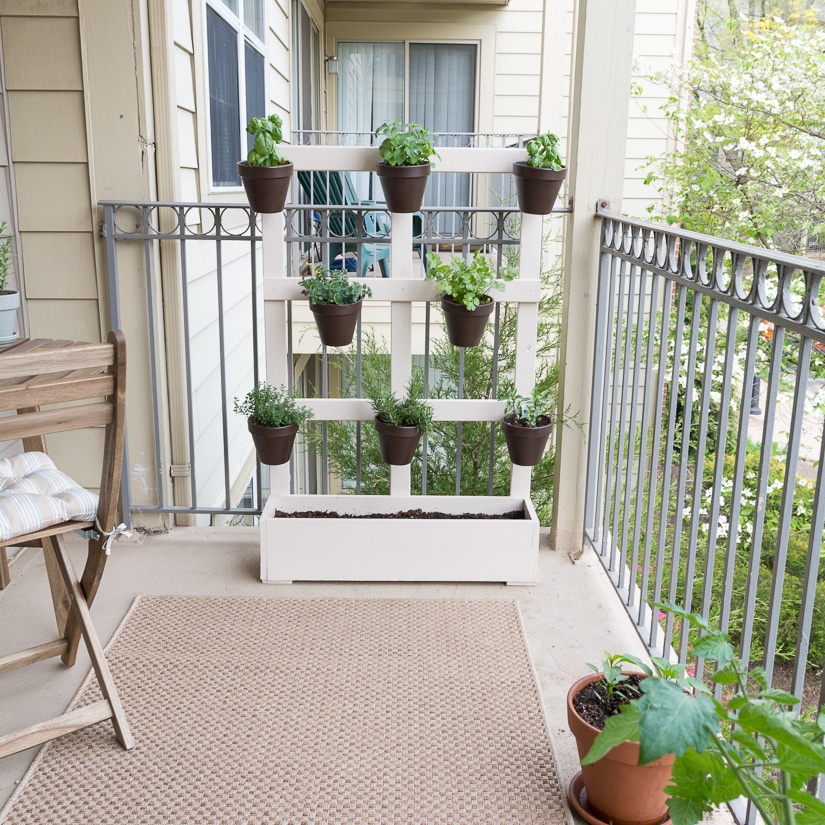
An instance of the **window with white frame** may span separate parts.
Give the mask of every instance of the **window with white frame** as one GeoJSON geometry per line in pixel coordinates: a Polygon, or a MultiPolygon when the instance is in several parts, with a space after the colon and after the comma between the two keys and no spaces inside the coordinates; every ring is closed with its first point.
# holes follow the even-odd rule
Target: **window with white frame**
{"type": "Polygon", "coordinates": [[[235,187],[240,185],[236,164],[251,147],[251,136],[245,136],[245,128],[250,118],[266,115],[265,68],[265,40],[266,30],[264,0],[208,0],[206,7],[207,51],[211,158],[211,180],[214,187],[235,187]]]}
{"type": "Polygon", "coordinates": [[[292,5],[293,35],[293,77],[292,87],[293,99],[293,129],[304,133],[298,136],[293,131],[293,139],[302,142],[309,142],[309,137],[306,133],[318,128],[318,116],[320,108],[320,79],[319,75],[320,57],[320,35],[319,30],[301,0],[293,0],[292,5]]]}

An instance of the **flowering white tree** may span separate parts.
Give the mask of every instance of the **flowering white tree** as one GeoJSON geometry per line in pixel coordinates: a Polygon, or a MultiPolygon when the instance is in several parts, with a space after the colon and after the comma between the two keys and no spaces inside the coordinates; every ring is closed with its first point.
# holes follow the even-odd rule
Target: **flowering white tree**
{"type": "Polygon", "coordinates": [[[734,48],[716,49],[702,48],[694,60],[673,69],[672,76],[652,78],[668,86],[669,96],[663,108],[678,138],[674,152],[651,160],[647,182],[657,184],[665,202],[651,209],[661,217],[690,229],[792,252],[804,251],[808,238],[825,234],[825,32],[811,24],[763,20],[742,32],[734,48]]]}

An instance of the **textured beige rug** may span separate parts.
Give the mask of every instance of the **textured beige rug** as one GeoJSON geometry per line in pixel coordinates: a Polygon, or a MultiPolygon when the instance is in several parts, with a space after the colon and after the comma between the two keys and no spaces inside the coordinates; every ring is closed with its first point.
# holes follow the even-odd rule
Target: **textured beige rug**
{"type": "MultiPolygon", "coordinates": [[[[138,746],[126,753],[117,744],[107,722],[47,744],[5,809],[7,825],[77,823],[148,824],[264,823],[268,825],[403,824],[564,823],[569,822],[516,605],[512,601],[187,598],[139,597],[107,654],[138,746]]],[[[95,700],[95,688],[83,689],[73,705],[81,706],[95,700]]]]}

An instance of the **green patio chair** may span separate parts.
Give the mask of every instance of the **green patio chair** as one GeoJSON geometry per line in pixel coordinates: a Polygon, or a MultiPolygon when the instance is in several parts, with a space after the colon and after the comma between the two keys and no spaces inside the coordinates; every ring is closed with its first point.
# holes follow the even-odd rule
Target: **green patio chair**
{"type": "MultiPolygon", "coordinates": [[[[354,207],[377,206],[376,210],[368,210],[363,213],[363,223],[359,232],[358,213],[347,209],[329,211],[328,233],[331,238],[341,238],[340,242],[333,240],[329,242],[329,267],[357,271],[362,278],[376,264],[380,266],[383,277],[389,277],[389,242],[373,243],[365,241],[358,243],[347,243],[346,238],[381,238],[389,235],[390,227],[385,205],[377,202],[360,200],[350,177],[346,172],[330,171],[298,171],[299,183],[309,203],[319,206],[332,207],[354,207]]],[[[423,233],[423,216],[420,212],[413,215],[413,238],[420,238],[423,233]]],[[[413,249],[418,251],[426,270],[426,249],[424,243],[413,243],[413,249]]],[[[320,216],[315,214],[314,219],[320,223],[320,216]]]]}

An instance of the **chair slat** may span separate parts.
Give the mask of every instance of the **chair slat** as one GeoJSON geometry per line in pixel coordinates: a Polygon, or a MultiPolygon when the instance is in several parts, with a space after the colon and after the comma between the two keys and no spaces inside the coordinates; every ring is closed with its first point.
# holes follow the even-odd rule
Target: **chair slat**
{"type": "Polygon", "coordinates": [[[113,421],[113,412],[111,404],[103,402],[21,414],[0,419],[0,441],[11,441],[29,436],[60,432],[88,427],[107,425],[113,421]]]}
{"type": "Polygon", "coordinates": [[[8,386],[0,386],[0,410],[13,410],[57,403],[77,401],[110,396],[114,389],[114,377],[110,374],[103,374],[88,376],[76,376],[72,373],[72,377],[30,382],[8,386]]]}
{"type": "MultiPolygon", "coordinates": [[[[92,368],[104,368],[114,364],[114,350],[111,344],[77,344],[71,347],[42,349],[36,351],[36,364],[37,374],[92,368]]],[[[17,379],[32,375],[33,354],[29,352],[14,350],[0,357],[0,380],[17,379]]]]}
{"type": "Polygon", "coordinates": [[[58,535],[64,533],[93,528],[95,525],[93,521],[73,521],[59,523],[25,535],[25,541],[18,537],[14,537],[0,542],[0,548],[7,547],[16,547],[39,546],[42,538],[58,535]]]}

